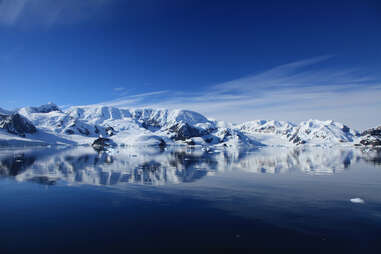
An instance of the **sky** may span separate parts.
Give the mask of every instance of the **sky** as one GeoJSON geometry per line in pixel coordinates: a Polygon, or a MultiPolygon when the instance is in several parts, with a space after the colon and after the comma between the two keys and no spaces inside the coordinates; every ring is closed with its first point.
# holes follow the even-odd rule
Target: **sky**
{"type": "Polygon", "coordinates": [[[240,122],[257,119],[274,119],[298,122],[310,119],[333,119],[359,129],[380,125],[381,97],[381,6],[380,0],[342,1],[268,1],[151,0],[0,0],[0,107],[7,109],[40,105],[51,101],[64,108],[74,105],[106,105],[126,107],[183,108],[197,111],[213,119],[240,122]]]}

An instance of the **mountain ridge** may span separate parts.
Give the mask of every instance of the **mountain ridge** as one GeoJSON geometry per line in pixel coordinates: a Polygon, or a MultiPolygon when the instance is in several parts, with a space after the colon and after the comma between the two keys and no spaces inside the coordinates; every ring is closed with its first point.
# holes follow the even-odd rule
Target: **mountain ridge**
{"type": "MultiPolygon", "coordinates": [[[[197,112],[181,109],[125,108],[98,105],[94,106],[73,106],[63,110],[53,103],[36,107],[25,107],[13,112],[2,110],[4,119],[4,113],[17,114],[37,129],[36,133],[13,133],[27,138],[43,142],[47,144],[88,145],[94,142],[98,137],[106,137],[111,139],[118,145],[186,145],[219,146],[251,145],[258,146],[283,146],[306,145],[329,146],[341,144],[358,145],[367,145],[365,141],[361,143],[365,136],[369,139],[370,133],[363,135],[359,132],[343,124],[331,120],[323,121],[311,119],[297,124],[288,121],[266,120],[256,120],[245,122],[241,124],[235,124],[210,119],[197,112]]],[[[4,140],[4,132],[0,137],[4,140]]]]}

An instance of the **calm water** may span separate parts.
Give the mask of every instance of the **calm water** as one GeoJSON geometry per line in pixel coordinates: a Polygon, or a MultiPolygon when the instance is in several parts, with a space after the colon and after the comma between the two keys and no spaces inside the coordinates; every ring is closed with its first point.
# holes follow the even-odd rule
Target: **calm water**
{"type": "Polygon", "coordinates": [[[381,152],[371,151],[312,148],[308,149],[280,149],[224,150],[178,149],[128,148],[108,153],[98,153],[90,148],[65,149],[0,150],[0,253],[30,251],[73,251],[110,253],[117,250],[139,247],[159,248],[184,247],[189,248],[198,247],[293,248],[328,249],[336,248],[352,250],[356,248],[377,249],[381,246],[381,152]],[[361,198],[363,203],[351,203],[352,198],[361,198]]]}

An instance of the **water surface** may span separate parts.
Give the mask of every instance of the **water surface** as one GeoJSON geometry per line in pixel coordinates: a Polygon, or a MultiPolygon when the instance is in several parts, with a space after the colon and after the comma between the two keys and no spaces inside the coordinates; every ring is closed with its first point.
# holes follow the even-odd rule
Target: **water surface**
{"type": "Polygon", "coordinates": [[[380,152],[355,149],[334,149],[312,148],[287,149],[283,148],[241,149],[234,150],[177,148],[165,149],[131,147],[110,152],[96,152],[88,146],[68,149],[46,149],[0,150],[0,240],[2,252],[41,251],[61,250],[66,251],[103,252],[140,247],[160,248],[177,247],[194,248],[201,247],[291,248],[328,249],[336,248],[352,250],[356,248],[376,249],[381,246],[381,181],[380,152]],[[364,203],[351,203],[352,198],[360,198],[364,203]]]}

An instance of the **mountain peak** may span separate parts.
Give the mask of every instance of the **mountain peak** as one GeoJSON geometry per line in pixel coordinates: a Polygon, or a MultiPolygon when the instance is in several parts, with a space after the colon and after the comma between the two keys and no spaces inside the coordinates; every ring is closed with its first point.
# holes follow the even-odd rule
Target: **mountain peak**
{"type": "Polygon", "coordinates": [[[212,145],[220,145],[227,146],[253,144],[258,145],[300,145],[305,144],[329,146],[342,143],[354,144],[360,140],[360,134],[356,131],[341,123],[330,120],[323,121],[312,119],[296,124],[287,121],[267,120],[256,120],[238,124],[232,124],[211,120],[197,112],[183,109],[123,108],[102,105],[74,106],[62,111],[52,102],[38,107],[30,107],[22,108],[18,112],[31,122],[36,128],[41,130],[40,134],[50,142],[60,142],[68,144],[90,144],[100,135],[111,139],[116,143],[121,145],[182,144],[207,146],[212,145]]]}
{"type": "Polygon", "coordinates": [[[37,113],[48,113],[54,111],[61,111],[59,107],[55,104],[51,102],[49,102],[49,103],[41,105],[42,106],[36,107],[32,107],[36,112],[37,113]]]}
{"type": "Polygon", "coordinates": [[[39,113],[49,113],[54,111],[61,112],[60,108],[55,104],[51,102],[47,103],[37,107],[25,107],[20,109],[19,112],[23,113],[21,114],[39,113]]]}

